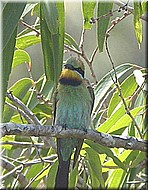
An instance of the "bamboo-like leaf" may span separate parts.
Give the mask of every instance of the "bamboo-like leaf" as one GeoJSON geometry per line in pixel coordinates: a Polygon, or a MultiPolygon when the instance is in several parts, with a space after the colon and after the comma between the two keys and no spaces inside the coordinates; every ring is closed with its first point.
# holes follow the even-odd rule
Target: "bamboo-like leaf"
{"type": "Polygon", "coordinates": [[[17,31],[17,24],[22,13],[24,8],[25,8],[26,3],[8,3],[4,6],[2,14],[3,18],[3,26],[2,33],[3,37],[2,50],[3,48],[2,56],[3,54],[2,61],[3,63],[2,70],[3,68],[2,75],[3,73],[2,80],[3,87],[2,92],[2,108],[3,106],[3,105],[7,88],[9,77],[11,70],[13,57],[16,39],[17,31]]]}
{"type": "Polygon", "coordinates": [[[94,16],[94,11],[96,4],[96,2],[94,1],[82,1],[83,16],[84,18],[84,29],[90,30],[92,28],[92,24],[90,22],[91,18],[95,17],[94,16]]]}
{"type": "Polygon", "coordinates": [[[34,32],[30,32],[26,34],[16,38],[16,46],[18,49],[22,49],[22,50],[26,49],[26,48],[41,42],[41,37],[36,35],[36,33],[34,32]]]}
{"type": "Polygon", "coordinates": [[[142,12],[141,2],[134,2],[134,24],[136,35],[138,42],[140,48],[140,45],[143,39],[142,28],[142,22],[140,16],[141,18],[142,12]]]}
{"type": "Polygon", "coordinates": [[[22,18],[28,14],[38,3],[32,3],[34,2],[30,3],[27,3],[27,4],[21,16],[21,18],[22,18]]]}
{"type": "Polygon", "coordinates": [[[71,47],[72,47],[78,50],[79,52],[79,47],[77,43],[71,35],[67,33],[65,33],[65,36],[64,43],[70,46],[71,47]]]}
{"type": "Polygon", "coordinates": [[[41,163],[33,165],[32,165],[28,172],[27,172],[26,176],[28,180],[29,180],[34,177],[42,170],[43,166],[43,164],[41,163]]]}
{"type": "MultiPolygon", "coordinates": [[[[44,58],[45,73],[48,80],[54,81],[55,85],[56,85],[61,71],[62,69],[63,60],[64,40],[65,26],[64,7],[64,3],[62,2],[56,2],[55,6],[53,7],[53,2],[51,6],[51,1],[46,4],[46,6],[50,7],[50,6],[57,10],[58,12],[58,30],[56,33],[56,22],[55,24],[51,23],[52,25],[53,26],[49,26],[48,22],[47,24],[47,19],[50,15],[50,14],[46,9],[45,11],[45,7],[44,3],[41,3],[40,8],[41,13],[40,11],[41,19],[40,17],[41,25],[41,32],[42,46],[44,58]],[[49,29],[50,27],[50,31],[49,29]]],[[[57,14],[53,14],[52,16],[54,17],[53,20],[57,19],[57,14]]]]}
{"type": "Polygon", "coordinates": [[[78,169],[78,165],[70,172],[69,185],[69,189],[71,189],[75,188],[78,180],[78,172],[79,174],[78,169]]]}
{"type": "Polygon", "coordinates": [[[50,168],[48,176],[47,189],[53,189],[55,185],[55,180],[58,167],[58,160],[55,160],[55,161],[51,167],[50,168]]]}
{"type": "Polygon", "coordinates": [[[52,35],[53,34],[57,34],[58,32],[58,14],[59,14],[56,6],[56,2],[52,1],[54,2],[51,1],[50,3],[48,2],[43,3],[43,5],[42,5],[44,10],[45,18],[45,20],[47,24],[48,28],[52,35]]]}
{"type": "MultiPolygon", "coordinates": [[[[22,79],[16,82],[9,90],[10,91],[12,91],[12,94],[22,100],[22,99],[26,94],[32,85],[32,80],[28,78],[23,78],[25,79],[22,79]]],[[[9,122],[14,113],[14,110],[13,110],[9,107],[6,105],[4,106],[3,121],[4,122],[9,122]]],[[[13,104],[13,102],[11,101],[7,98],[6,97],[6,101],[13,104]]]]}
{"type": "Polygon", "coordinates": [[[23,11],[26,5],[26,3],[10,3],[10,2],[6,4],[3,10],[3,50],[7,44],[11,38],[11,37],[16,29],[16,27],[23,11]]]}
{"type": "Polygon", "coordinates": [[[106,187],[109,189],[119,189],[123,179],[123,174],[126,172],[124,170],[118,169],[119,170],[114,170],[114,171],[111,175],[111,177],[109,181],[107,181],[109,185],[106,187]]]}
{"type": "MultiPolygon", "coordinates": [[[[131,75],[124,80],[120,86],[121,88],[124,99],[128,98],[128,97],[132,96],[135,91],[137,87],[137,83],[136,82],[133,74],[131,75]]],[[[112,114],[113,114],[117,105],[122,101],[118,91],[116,91],[113,95],[111,100],[109,104],[108,113],[109,118],[111,115],[112,114]]]]}
{"type": "MultiPolygon", "coordinates": [[[[131,117],[127,114],[124,115],[124,116],[119,119],[119,122],[118,120],[114,126],[109,126],[111,127],[108,132],[109,133],[111,133],[115,131],[124,127],[129,126],[129,125],[132,121],[131,117]]],[[[140,111],[144,109],[144,106],[140,106],[140,107],[135,108],[131,110],[131,113],[134,118],[140,113],[140,111]]]]}
{"type": "Polygon", "coordinates": [[[16,50],[14,53],[13,61],[12,65],[12,69],[13,68],[23,63],[26,63],[31,64],[31,58],[27,52],[23,50],[16,50]]]}
{"type": "Polygon", "coordinates": [[[117,165],[124,170],[126,170],[125,166],[120,160],[119,158],[118,160],[118,156],[117,158],[112,151],[113,150],[111,150],[107,147],[103,146],[99,144],[97,144],[89,140],[86,140],[85,143],[87,144],[94,150],[99,154],[105,154],[109,157],[111,157],[116,165],[117,165]]]}
{"type": "MultiPolygon", "coordinates": [[[[88,148],[84,149],[86,150],[87,154],[88,161],[91,168],[93,172],[92,171],[92,175],[94,175],[94,178],[99,181],[102,188],[105,188],[105,184],[102,174],[102,169],[101,162],[99,156],[93,149],[88,148]]],[[[99,188],[97,187],[96,187],[96,183],[95,186],[91,187],[93,188],[99,188]]],[[[93,176],[91,176],[92,179],[93,176]]]]}
{"type": "MultiPolygon", "coordinates": [[[[99,20],[98,19],[97,26],[97,30],[98,42],[99,52],[103,52],[104,43],[107,29],[108,29],[108,27],[110,19],[110,15],[109,15],[105,17],[104,17],[99,20]]],[[[113,3],[111,2],[98,2],[97,18],[98,17],[99,17],[103,15],[109,14],[110,12],[111,10],[112,12],[113,3]]]]}
{"type": "MultiPolygon", "coordinates": [[[[112,79],[111,78],[111,74],[114,79],[114,75],[115,75],[113,70],[112,70],[106,74],[98,83],[94,91],[95,95],[95,101],[93,110],[96,111],[102,100],[105,96],[109,89],[114,83],[112,79]]],[[[122,65],[121,65],[117,67],[116,68],[116,73],[118,78],[119,78],[124,74],[131,69],[132,69],[137,66],[127,63],[122,65]]]]}

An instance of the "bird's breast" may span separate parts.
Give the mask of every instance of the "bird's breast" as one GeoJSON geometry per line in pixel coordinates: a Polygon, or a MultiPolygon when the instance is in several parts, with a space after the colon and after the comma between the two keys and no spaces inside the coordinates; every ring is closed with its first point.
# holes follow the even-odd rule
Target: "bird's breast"
{"type": "Polygon", "coordinates": [[[63,125],[65,125],[70,128],[87,128],[90,126],[91,120],[91,104],[92,104],[90,95],[87,88],[81,84],[82,85],[77,86],[77,87],[65,85],[60,85],[57,97],[58,102],[57,100],[56,117],[56,124],[63,125]]]}

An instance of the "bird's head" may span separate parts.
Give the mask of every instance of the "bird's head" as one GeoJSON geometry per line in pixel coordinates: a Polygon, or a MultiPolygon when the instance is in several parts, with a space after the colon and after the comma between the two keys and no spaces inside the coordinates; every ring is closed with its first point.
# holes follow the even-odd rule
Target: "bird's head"
{"type": "Polygon", "coordinates": [[[76,86],[80,85],[84,77],[84,66],[77,58],[73,57],[72,57],[68,59],[64,65],[64,69],[61,74],[60,77],[59,82],[64,85],[69,85],[76,86]]]}

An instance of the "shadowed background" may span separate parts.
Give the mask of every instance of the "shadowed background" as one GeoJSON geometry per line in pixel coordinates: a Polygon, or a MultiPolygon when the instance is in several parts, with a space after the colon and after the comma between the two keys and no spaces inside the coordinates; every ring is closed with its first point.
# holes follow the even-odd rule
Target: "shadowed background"
{"type": "MultiPolygon", "coordinates": [[[[146,32],[145,21],[143,21],[143,42],[140,49],[139,49],[134,29],[133,18],[132,14],[115,26],[115,28],[111,31],[109,39],[109,48],[114,62],[116,66],[125,63],[133,63],[145,67],[146,61],[146,55],[145,51],[146,47],[146,32]]],[[[79,44],[81,34],[83,21],[81,9],[81,2],[69,2],[65,1],[66,27],[66,32],[69,33],[79,44]]],[[[30,55],[32,59],[32,64],[33,66],[32,71],[34,80],[37,80],[44,73],[43,62],[43,58],[42,54],[41,43],[33,46],[26,49],[26,50],[30,55]]],[[[112,67],[107,56],[105,48],[102,54],[98,52],[93,62],[93,66],[97,79],[100,80],[108,71],[112,69],[112,67]]],[[[85,34],[84,47],[85,52],[90,58],[91,53],[95,48],[97,44],[96,28],[96,24],[94,24],[91,30],[87,30],[85,34]]],[[[29,77],[29,74],[27,70],[27,66],[24,64],[22,64],[13,69],[10,78],[9,87],[13,84],[19,79],[25,77],[29,77]]],[[[35,16],[31,16],[29,12],[25,17],[24,20],[26,23],[33,24],[36,18],[35,16]]],[[[86,77],[90,79],[93,82],[89,69],[86,64],[86,77]]],[[[111,20],[117,16],[122,16],[123,12],[119,13],[112,15],[111,20]]],[[[119,6],[114,5],[113,9],[117,9],[119,6]]],[[[20,30],[24,29],[24,27],[20,25],[20,30]]]]}

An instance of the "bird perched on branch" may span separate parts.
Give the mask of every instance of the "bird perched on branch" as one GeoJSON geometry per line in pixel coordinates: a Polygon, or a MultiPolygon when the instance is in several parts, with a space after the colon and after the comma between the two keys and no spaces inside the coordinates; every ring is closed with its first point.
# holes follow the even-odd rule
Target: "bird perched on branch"
{"type": "MultiPolygon", "coordinates": [[[[59,83],[56,92],[55,90],[54,103],[54,117],[53,124],[58,125],[62,125],[63,127],[79,129],[87,129],[91,124],[91,112],[93,107],[94,99],[94,95],[93,90],[86,79],[84,79],[84,66],[81,61],[74,57],[70,57],[66,62],[65,67],[61,74],[59,79],[59,83]]],[[[83,139],[73,138],[57,138],[57,151],[59,163],[58,169],[56,177],[55,188],[60,189],[58,188],[68,189],[68,185],[69,171],[71,156],[74,150],[75,150],[73,166],[73,169],[77,161],[83,143],[83,139]]]]}

